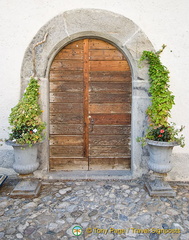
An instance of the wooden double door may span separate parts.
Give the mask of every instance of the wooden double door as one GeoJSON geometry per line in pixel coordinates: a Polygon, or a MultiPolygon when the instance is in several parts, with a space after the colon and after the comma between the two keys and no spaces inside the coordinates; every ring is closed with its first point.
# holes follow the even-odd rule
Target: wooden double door
{"type": "Polygon", "coordinates": [[[114,46],[107,42],[97,39],[83,39],[71,43],[62,49],[55,57],[52,63],[50,70],[50,139],[49,143],[50,153],[50,170],[121,170],[130,168],[131,156],[130,144],[131,140],[131,73],[129,65],[124,55],[114,46]]]}

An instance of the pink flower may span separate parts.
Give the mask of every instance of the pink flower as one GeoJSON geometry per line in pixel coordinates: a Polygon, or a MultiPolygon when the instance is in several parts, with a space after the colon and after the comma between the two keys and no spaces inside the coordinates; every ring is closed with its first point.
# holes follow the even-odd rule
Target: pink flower
{"type": "Polygon", "coordinates": [[[164,133],[165,132],[162,128],[160,131],[160,133],[164,133]]]}

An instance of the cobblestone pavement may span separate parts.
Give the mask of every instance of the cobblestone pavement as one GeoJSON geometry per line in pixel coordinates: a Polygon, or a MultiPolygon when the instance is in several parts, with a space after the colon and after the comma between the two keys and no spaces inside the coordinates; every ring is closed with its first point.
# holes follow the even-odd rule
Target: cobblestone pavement
{"type": "MultiPolygon", "coordinates": [[[[43,183],[39,198],[28,199],[20,198],[14,199],[10,198],[9,194],[18,181],[8,179],[0,189],[0,239],[49,240],[60,239],[65,240],[72,239],[70,240],[81,239],[94,240],[98,239],[117,240],[125,239],[130,240],[136,239],[141,240],[164,240],[169,239],[178,240],[189,240],[189,184],[177,185],[173,186],[177,193],[175,198],[158,197],[154,198],[149,197],[145,189],[143,180],[131,181],[78,181],[44,182],[43,183]],[[72,231],[75,226],[81,227],[83,231],[80,236],[74,236],[72,231]]],[[[80,230],[75,229],[75,235],[80,235],[80,230]]]]}

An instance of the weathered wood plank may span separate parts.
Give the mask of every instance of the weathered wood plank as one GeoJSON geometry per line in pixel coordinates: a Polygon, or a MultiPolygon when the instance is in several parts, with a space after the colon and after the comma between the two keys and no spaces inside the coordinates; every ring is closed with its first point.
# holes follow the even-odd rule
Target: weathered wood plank
{"type": "Polygon", "coordinates": [[[127,125],[128,126],[124,125],[120,125],[122,126],[117,125],[113,126],[115,125],[94,125],[93,128],[91,126],[90,133],[92,135],[113,135],[111,134],[116,135],[129,135],[130,137],[131,133],[131,126],[127,125]]]}
{"type": "Polygon", "coordinates": [[[83,123],[83,115],[81,111],[81,113],[77,113],[76,115],[75,111],[73,114],[69,113],[50,113],[50,124],[78,124],[83,123]]]}
{"type": "Polygon", "coordinates": [[[88,159],[86,158],[55,158],[51,157],[50,160],[50,170],[63,170],[67,171],[80,170],[88,170],[88,159]]]}
{"type": "Polygon", "coordinates": [[[83,38],[82,40],[75,41],[71,43],[70,43],[63,48],[65,49],[83,49],[84,42],[83,38]]]}
{"type": "Polygon", "coordinates": [[[50,103],[50,113],[76,113],[74,114],[82,113],[83,109],[83,104],[81,103],[50,103]]]}
{"type": "Polygon", "coordinates": [[[83,61],[79,60],[54,60],[52,64],[50,69],[53,70],[75,70],[73,71],[78,70],[76,71],[80,70],[83,70],[83,61]]]}
{"type": "Polygon", "coordinates": [[[112,61],[116,61],[125,60],[125,58],[122,53],[117,50],[111,49],[112,50],[108,49],[108,50],[101,49],[99,50],[90,50],[89,53],[89,57],[90,61],[105,61],[103,60],[110,61],[108,60],[112,61]]]}
{"type": "Polygon", "coordinates": [[[75,136],[71,135],[52,135],[50,138],[50,145],[55,145],[72,146],[82,146],[83,142],[83,135],[73,135],[75,136]]]}
{"type": "Polygon", "coordinates": [[[130,136],[128,135],[91,135],[89,139],[89,141],[90,145],[95,146],[125,146],[130,144],[130,136]]]}
{"type": "Polygon", "coordinates": [[[82,83],[83,79],[83,71],[63,71],[65,70],[57,71],[52,71],[51,69],[50,74],[50,82],[55,81],[81,81],[82,83]]]}
{"type": "Polygon", "coordinates": [[[107,71],[102,71],[98,72],[99,71],[95,72],[90,72],[90,76],[89,80],[92,82],[123,82],[131,82],[131,72],[129,71],[115,71],[111,72],[107,71]]]}
{"type": "Polygon", "coordinates": [[[129,124],[130,126],[131,120],[131,114],[127,113],[128,114],[91,114],[91,116],[94,121],[94,125],[121,125],[125,125],[129,124]]]}
{"type": "Polygon", "coordinates": [[[59,134],[66,135],[79,135],[83,134],[83,124],[50,124],[50,134],[57,134],[61,135],[59,134]]]}
{"type": "Polygon", "coordinates": [[[50,157],[83,157],[83,147],[81,146],[50,146],[50,157]]]}
{"type": "Polygon", "coordinates": [[[129,157],[127,158],[89,158],[89,170],[126,170],[130,169],[131,165],[131,158],[129,157]]]}
{"type": "Polygon", "coordinates": [[[50,92],[75,92],[73,93],[78,92],[83,92],[83,83],[81,82],[69,82],[58,81],[54,82],[50,82],[50,92]]]}
{"type": "Polygon", "coordinates": [[[102,40],[93,39],[89,39],[89,49],[116,49],[114,46],[109,43],[102,40]]]}
{"type": "Polygon", "coordinates": [[[81,60],[83,59],[83,50],[79,49],[62,49],[56,56],[54,59],[55,60],[67,60],[65,59],[81,60]]]}
{"type": "Polygon", "coordinates": [[[103,102],[110,103],[116,103],[131,102],[131,94],[121,93],[105,93],[101,92],[103,93],[90,93],[90,103],[105,103],[103,102]]]}
{"type": "Polygon", "coordinates": [[[105,157],[120,157],[118,158],[130,157],[130,148],[127,146],[90,146],[90,156],[93,157],[100,157],[98,158],[105,157]]]}
{"type": "Polygon", "coordinates": [[[68,92],[51,92],[50,95],[50,102],[54,102],[61,103],[59,102],[68,103],[82,103],[83,101],[83,95],[82,93],[74,92],[76,93],[68,92]]]}
{"type": "Polygon", "coordinates": [[[89,117],[89,41],[88,39],[84,39],[84,100],[83,104],[84,112],[84,148],[84,156],[87,157],[89,156],[89,120],[88,115],[89,117]]]}
{"type": "Polygon", "coordinates": [[[131,83],[115,82],[116,83],[112,82],[108,83],[109,82],[90,82],[90,91],[93,92],[106,92],[110,93],[125,92],[125,94],[127,94],[131,93],[132,88],[131,83]]]}
{"type": "Polygon", "coordinates": [[[112,104],[103,103],[99,104],[95,103],[94,105],[94,103],[89,105],[89,112],[90,114],[103,113],[127,113],[131,112],[131,104],[129,103],[110,103],[112,104]]]}
{"type": "Polygon", "coordinates": [[[130,69],[129,64],[125,61],[90,61],[89,63],[90,67],[90,71],[111,71],[109,72],[114,71],[129,71],[130,69]]]}

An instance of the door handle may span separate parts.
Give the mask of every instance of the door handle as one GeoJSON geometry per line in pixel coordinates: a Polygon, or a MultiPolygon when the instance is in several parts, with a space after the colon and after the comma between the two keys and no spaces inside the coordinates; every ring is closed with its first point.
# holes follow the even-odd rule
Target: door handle
{"type": "Polygon", "coordinates": [[[90,116],[89,115],[90,125],[91,127],[90,132],[93,132],[94,124],[94,119],[90,116]]]}

